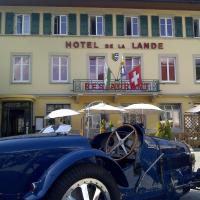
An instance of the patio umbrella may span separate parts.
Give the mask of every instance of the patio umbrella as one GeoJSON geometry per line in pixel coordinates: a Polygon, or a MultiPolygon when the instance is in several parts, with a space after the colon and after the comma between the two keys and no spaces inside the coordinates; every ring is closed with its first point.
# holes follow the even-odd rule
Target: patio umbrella
{"type": "Polygon", "coordinates": [[[158,107],[151,104],[139,103],[137,104],[133,104],[126,107],[124,107],[124,109],[130,112],[134,112],[138,114],[147,114],[157,112],[163,112],[163,110],[158,107]]]}
{"type": "Polygon", "coordinates": [[[84,110],[84,111],[88,112],[92,111],[90,112],[101,112],[101,111],[105,113],[113,113],[111,112],[115,113],[119,113],[125,111],[124,109],[117,107],[113,106],[103,103],[99,103],[97,104],[92,106],[82,110],[84,110]]]}
{"type": "Polygon", "coordinates": [[[69,109],[58,109],[60,110],[55,110],[48,114],[45,118],[45,119],[56,118],[70,116],[81,114],[79,112],[69,109]]]}
{"type": "Polygon", "coordinates": [[[186,111],[188,113],[196,113],[200,112],[200,105],[198,105],[186,111]]]}

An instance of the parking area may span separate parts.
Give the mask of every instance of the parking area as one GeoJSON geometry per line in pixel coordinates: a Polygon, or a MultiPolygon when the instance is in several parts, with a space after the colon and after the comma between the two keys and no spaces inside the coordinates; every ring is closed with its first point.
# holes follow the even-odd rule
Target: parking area
{"type": "MultiPolygon", "coordinates": [[[[200,198],[200,191],[192,190],[188,193],[188,194],[181,198],[181,200],[199,200],[200,198]]],[[[200,149],[196,149],[195,152],[195,156],[196,160],[195,167],[196,171],[199,167],[200,169],[200,149]]]]}

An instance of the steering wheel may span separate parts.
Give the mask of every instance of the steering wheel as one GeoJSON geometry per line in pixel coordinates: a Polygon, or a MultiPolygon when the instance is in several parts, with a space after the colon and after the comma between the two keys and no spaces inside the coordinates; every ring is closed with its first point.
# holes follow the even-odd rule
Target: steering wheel
{"type": "Polygon", "coordinates": [[[127,124],[117,128],[117,129],[110,134],[107,140],[105,148],[106,153],[110,154],[113,159],[117,161],[119,161],[125,158],[131,154],[135,149],[135,148],[138,144],[138,135],[137,130],[132,126],[127,124]]]}

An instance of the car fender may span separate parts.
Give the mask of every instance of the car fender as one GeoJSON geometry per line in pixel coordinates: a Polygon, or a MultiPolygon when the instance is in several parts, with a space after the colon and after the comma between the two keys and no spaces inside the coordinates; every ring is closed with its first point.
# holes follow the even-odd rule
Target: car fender
{"type": "Polygon", "coordinates": [[[41,178],[38,182],[33,183],[34,189],[32,193],[27,193],[29,194],[25,195],[24,199],[29,200],[35,200],[44,197],[50,188],[59,176],[66,170],[77,163],[78,162],[87,162],[92,159],[97,158],[97,157],[102,159],[109,163],[108,166],[112,169],[111,174],[113,170],[114,172],[112,173],[117,175],[113,178],[117,178],[123,186],[128,186],[128,182],[124,173],[120,166],[113,160],[102,151],[94,149],[90,149],[92,150],[81,150],[72,152],[63,156],[51,165],[45,172],[41,178]]]}

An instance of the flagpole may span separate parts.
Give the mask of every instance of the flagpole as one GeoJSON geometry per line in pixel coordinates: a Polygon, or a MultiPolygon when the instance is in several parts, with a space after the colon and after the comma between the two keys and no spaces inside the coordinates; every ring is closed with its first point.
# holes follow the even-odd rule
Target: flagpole
{"type": "Polygon", "coordinates": [[[118,82],[120,80],[121,83],[121,85],[123,80],[122,79],[124,72],[125,68],[124,70],[124,58],[122,55],[121,59],[120,68],[118,73],[117,80],[118,82]],[[120,74],[120,78],[119,77],[120,74]]]}

